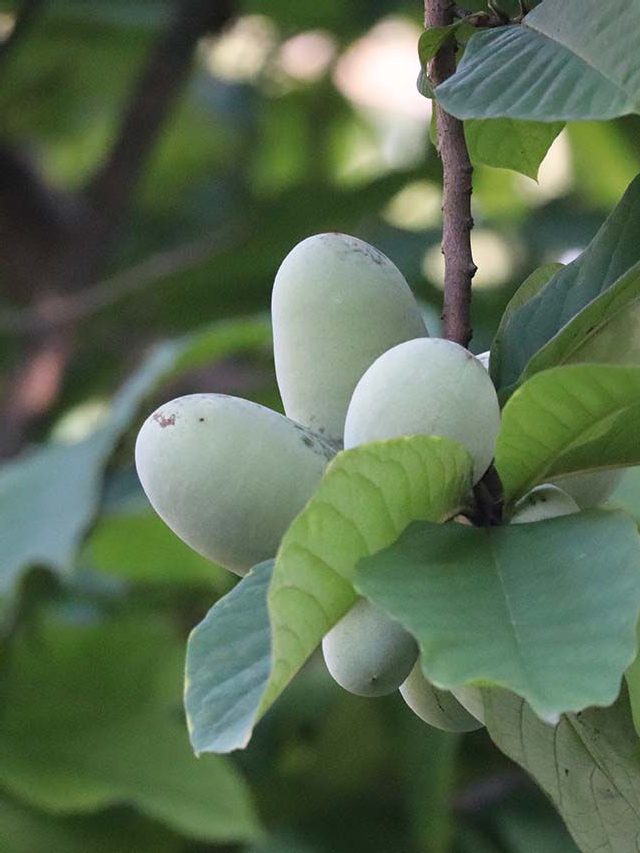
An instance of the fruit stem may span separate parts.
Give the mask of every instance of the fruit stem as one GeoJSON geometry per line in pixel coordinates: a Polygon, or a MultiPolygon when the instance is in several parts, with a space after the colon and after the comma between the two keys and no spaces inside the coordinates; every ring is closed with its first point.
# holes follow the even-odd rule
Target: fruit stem
{"type": "MultiPolygon", "coordinates": [[[[470,161],[462,122],[450,115],[434,100],[437,119],[437,149],[443,164],[443,231],[442,248],[445,264],[444,283],[443,330],[444,337],[467,348],[472,337],[471,316],[471,283],[476,270],[472,255],[470,233],[473,226],[471,211],[472,180],[473,168],[470,161]]],[[[431,84],[435,87],[454,73],[456,66],[456,43],[454,39],[444,45],[429,64],[428,72],[431,84]]],[[[454,22],[456,6],[451,0],[425,0],[425,27],[446,26],[454,22]]]]}

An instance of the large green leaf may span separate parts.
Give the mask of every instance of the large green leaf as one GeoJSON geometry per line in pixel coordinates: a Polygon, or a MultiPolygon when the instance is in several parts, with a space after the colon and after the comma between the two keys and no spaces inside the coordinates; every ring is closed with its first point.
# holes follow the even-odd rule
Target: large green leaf
{"type": "Polygon", "coordinates": [[[254,570],[217,604],[191,635],[187,660],[186,702],[192,742],[196,751],[226,752],[246,745],[254,725],[321,641],[324,635],[357,599],[351,583],[358,560],[392,543],[412,519],[443,520],[458,512],[471,488],[471,460],[463,446],[441,437],[414,436],[364,445],[338,454],[329,466],[315,494],[282,539],[268,593],[268,611],[264,599],[269,572],[268,564],[254,570]]]}
{"type": "Polygon", "coordinates": [[[490,357],[490,372],[495,384],[498,384],[501,373],[502,349],[502,341],[507,325],[512,317],[521,307],[532,299],[551,279],[564,266],[559,263],[549,263],[538,268],[526,278],[517,290],[505,308],[491,346],[490,357]]]}
{"type": "Polygon", "coordinates": [[[522,26],[509,26],[478,33],[471,39],[456,73],[436,89],[436,96],[446,110],[460,119],[504,117],[525,120],[556,121],[605,119],[640,111],[640,65],[637,61],[637,44],[640,37],[640,0],[545,0],[526,16],[522,26]]]}
{"type": "Polygon", "coordinates": [[[506,118],[488,120],[470,119],[463,124],[470,157],[473,163],[480,163],[494,167],[515,170],[537,181],[539,167],[551,145],[565,125],[561,122],[549,123],[522,121],[506,118]]]}
{"type": "Polygon", "coordinates": [[[612,707],[590,709],[581,713],[564,715],[556,727],[542,723],[522,699],[504,691],[490,690],[485,692],[485,711],[487,727],[492,738],[504,753],[527,770],[554,802],[582,853],[637,853],[640,834],[640,743],[634,732],[625,691],[612,707]]]}
{"type": "Polygon", "coordinates": [[[102,622],[90,619],[68,621],[55,613],[44,616],[15,640],[3,683],[3,704],[0,713],[0,783],[24,801],[52,813],[85,813],[120,803],[135,805],[140,811],[188,835],[210,841],[244,841],[256,837],[257,824],[245,784],[225,758],[211,757],[197,762],[191,751],[179,710],[182,645],[164,623],[152,617],[133,617],[102,622]]]}
{"type": "Polygon", "coordinates": [[[207,752],[223,753],[246,746],[256,719],[257,711],[271,671],[271,647],[269,617],[266,598],[274,564],[272,560],[255,567],[222,599],[215,604],[201,623],[192,631],[188,641],[185,677],[185,705],[191,742],[196,754],[207,752]]]}
{"type": "MultiPolygon", "coordinates": [[[[637,238],[640,228],[640,176],[631,183],[619,204],[600,229],[588,248],[573,262],[558,271],[542,289],[506,319],[501,331],[501,357],[493,376],[502,397],[506,396],[517,384],[531,359],[584,309],[610,289],[614,290],[611,304],[613,308],[623,303],[623,294],[629,297],[635,285],[630,279],[617,290],[617,282],[628,274],[640,260],[640,243],[637,238]]],[[[606,301],[594,308],[596,325],[605,315],[605,308],[610,304],[606,301]]],[[[567,332],[572,348],[581,343],[567,328],[567,332]]],[[[589,325],[580,326],[580,321],[576,319],[581,335],[589,335],[589,325]]]]}
{"type": "Polygon", "coordinates": [[[272,673],[261,704],[262,711],[269,707],[331,628],[353,604],[356,598],[353,582],[358,561],[393,543],[410,522],[418,519],[441,522],[455,514],[461,508],[471,486],[471,462],[467,451],[458,443],[442,437],[420,435],[372,443],[342,452],[331,462],[315,495],[284,536],[278,552],[268,600],[272,632],[272,673]]]}
{"type": "Polygon", "coordinates": [[[598,297],[591,302],[571,320],[540,350],[529,361],[522,375],[523,379],[549,367],[562,364],[586,362],[640,364],[640,261],[598,297]]]}
{"type": "Polygon", "coordinates": [[[60,817],[34,810],[0,795],[0,835],[3,853],[81,853],[182,853],[185,841],[162,826],[130,812],[112,810],[103,815],[60,817]]]}
{"type": "Polygon", "coordinates": [[[636,653],[635,627],[640,609],[640,537],[634,522],[622,513],[592,510],[536,523],[479,528],[455,524],[413,523],[393,546],[360,563],[355,587],[408,629],[419,642],[424,673],[438,688],[449,689],[471,683],[489,683],[507,687],[526,699],[541,718],[554,719],[561,713],[613,702],[619,692],[621,677],[636,653]],[[615,567],[603,583],[603,574],[610,565],[615,567]]]}
{"type": "Polygon", "coordinates": [[[507,507],[537,484],[550,481],[557,475],[640,464],[640,368],[611,365],[585,364],[554,368],[535,375],[514,392],[503,411],[502,424],[497,440],[495,462],[504,486],[507,507]]]}
{"type": "Polygon", "coordinates": [[[122,434],[128,429],[145,397],[164,379],[230,352],[264,345],[270,338],[270,330],[266,321],[259,319],[219,323],[193,335],[157,347],[134,376],[128,381],[114,398],[107,422],[86,439],[75,444],[47,444],[8,463],[0,471],[0,539],[3,549],[0,571],[0,595],[9,593],[22,572],[33,565],[45,565],[61,573],[68,572],[88,526],[96,513],[100,496],[104,468],[122,434]]]}

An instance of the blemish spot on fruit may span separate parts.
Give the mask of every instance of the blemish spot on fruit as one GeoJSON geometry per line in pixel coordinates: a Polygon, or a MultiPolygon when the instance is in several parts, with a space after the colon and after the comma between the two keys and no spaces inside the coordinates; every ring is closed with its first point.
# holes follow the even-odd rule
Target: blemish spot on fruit
{"type": "Polygon", "coordinates": [[[172,414],[166,418],[162,412],[156,412],[153,416],[153,418],[159,425],[162,428],[175,425],[176,419],[176,415],[172,414]]]}
{"type": "Polygon", "coordinates": [[[200,417],[199,420],[199,422],[204,422],[205,420],[205,418],[204,417],[200,417]]]}
{"type": "Polygon", "coordinates": [[[303,442],[306,446],[311,447],[313,446],[313,440],[308,436],[303,436],[302,441],[303,439],[303,442]]]}

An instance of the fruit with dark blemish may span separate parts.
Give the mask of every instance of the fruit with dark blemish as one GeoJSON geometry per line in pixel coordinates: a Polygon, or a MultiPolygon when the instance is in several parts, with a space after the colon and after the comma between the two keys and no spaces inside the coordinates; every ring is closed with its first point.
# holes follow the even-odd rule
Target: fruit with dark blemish
{"type": "Polygon", "coordinates": [[[327,465],[337,448],[325,439],[303,429],[289,419],[267,408],[243,399],[217,394],[195,394],[176,399],[164,405],[148,418],[140,430],[136,444],[136,465],[141,483],[154,509],[173,531],[197,552],[239,574],[244,574],[253,565],[274,556],[283,533],[313,493],[327,465]]]}

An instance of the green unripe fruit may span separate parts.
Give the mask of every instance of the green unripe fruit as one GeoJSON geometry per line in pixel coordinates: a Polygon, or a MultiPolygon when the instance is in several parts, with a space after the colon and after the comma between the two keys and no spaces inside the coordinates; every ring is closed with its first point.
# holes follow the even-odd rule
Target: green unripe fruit
{"type": "Polygon", "coordinates": [[[556,486],[549,484],[544,484],[534,488],[517,503],[511,520],[514,524],[534,522],[556,517],[575,513],[580,511],[578,504],[565,492],[556,486]]]}
{"type": "Polygon", "coordinates": [[[490,368],[490,351],[486,351],[475,356],[478,360],[488,372],[490,368]]]}
{"type": "Polygon", "coordinates": [[[135,452],[137,471],[146,494],[157,513],[174,532],[197,552],[241,575],[257,563],[274,556],[284,532],[312,495],[335,449],[329,442],[274,411],[246,400],[220,394],[194,394],[173,400],[162,406],[145,421],[138,435],[135,452]]]}
{"type": "Polygon", "coordinates": [[[272,298],[272,318],[276,375],[285,411],[288,416],[318,432],[342,439],[345,415],[353,390],[361,376],[377,357],[397,343],[428,334],[415,298],[401,273],[389,259],[372,246],[354,237],[335,233],[311,236],[297,245],[282,262],[275,279],[272,298]]]}
{"type": "Polygon", "coordinates": [[[597,471],[587,473],[575,474],[555,479],[554,483],[573,498],[582,509],[603,504],[613,493],[621,481],[626,469],[620,469],[597,471]]]}
{"type": "Polygon", "coordinates": [[[472,686],[465,686],[453,689],[452,688],[451,693],[457,700],[477,721],[483,725],[485,724],[484,711],[484,705],[481,692],[479,688],[472,686]]]}
{"type": "Polygon", "coordinates": [[[470,452],[474,466],[474,483],[480,479],[493,459],[495,443],[500,425],[500,409],[495,389],[487,371],[473,355],[456,343],[437,338],[421,338],[399,344],[378,358],[358,382],[348,409],[345,426],[344,444],[346,449],[368,442],[416,434],[444,436],[458,441],[470,452]]]}
{"type": "Polygon", "coordinates": [[[438,689],[425,677],[418,661],[400,688],[400,692],[404,700],[411,710],[425,722],[441,730],[453,732],[467,732],[476,730],[482,727],[482,723],[466,710],[451,692],[438,689]]]}
{"type": "Polygon", "coordinates": [[[337,683],[351,693],[369,697],[385,695],[394,692],[406,678],[418,656],[418,647],[412,636],[396,622],[380,611],[365,599],[359,599],[351,609],[325,636],[322,643],[323,656],[329,672],[337,683]]]}

